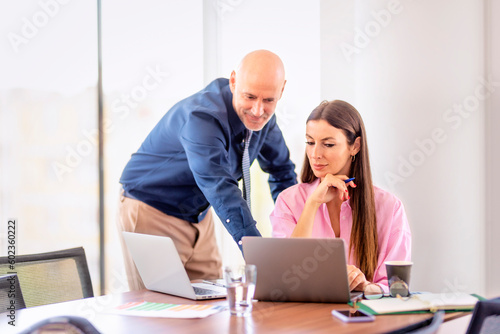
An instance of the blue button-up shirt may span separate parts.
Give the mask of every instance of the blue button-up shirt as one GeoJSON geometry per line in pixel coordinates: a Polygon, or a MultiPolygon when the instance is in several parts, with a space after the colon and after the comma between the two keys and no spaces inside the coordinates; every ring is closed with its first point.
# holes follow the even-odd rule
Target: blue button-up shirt
{"type": "MultiPolygon", "coordinates": [[[[256,224],[238,186],[238,181],[243,177],[241,164],[244,145],[243,141],[246,128],[233,108],[228,79],[221,78],[213,81],[203,90],[179,102],[168,111],[150,133],[126,166],[120,180],[125,190],[134,197],[167,214],[194,223],[201,221],[211,205],[235,241],[239,242],[242,236],[260,236],[256,224]]],[[[281,191],[297,183],[297,177],[294,171],[295,165],[289,160],[289,151],[279,128],[274,114],[262,130],[253,132],[249,149],[250,163],[257,159],[263,171],[270,174],[268,179],[273,201],[281,191]]]]}

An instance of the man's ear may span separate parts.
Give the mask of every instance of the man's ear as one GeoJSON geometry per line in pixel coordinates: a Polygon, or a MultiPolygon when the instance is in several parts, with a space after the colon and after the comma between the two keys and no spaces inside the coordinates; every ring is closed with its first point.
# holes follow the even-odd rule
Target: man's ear
{"type": "Polygon", "coordinates": [[[361,138],[358,136],[355,140],[355,141],[352,146],[351,152],[351,156],[354,155],[355,155],[360,151],[361,147],[361,138]]]}
{"type": "Polygon", "coordinates": [[[285,79],[283,85],[283,86],[281,91],[279,99],[281,99],[285,86],[287,81],[285,79]]]}
{"type": "Polygon", "coordinates": [[[236,74],[234,70],[231,73],[229,81],[229,84],[231,92],[234,94],[236,81],[236,74]]]}

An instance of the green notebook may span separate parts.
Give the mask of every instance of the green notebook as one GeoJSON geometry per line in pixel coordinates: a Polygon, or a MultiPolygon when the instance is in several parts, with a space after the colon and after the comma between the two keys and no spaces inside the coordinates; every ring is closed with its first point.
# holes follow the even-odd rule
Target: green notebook
{"type": "Polygon", "coordinates": [[[414,294],[410,297],[404,298],[399,298],[387,297],[375,300],[364,300],[357,303],[359,308],[373,315],[396,314],[420,313],[435,312],[442,309],[448,312],[463,312],[472,311],[475,305],[478,300],[486,300],[478,295],[474,295],[463,293],[441,293],[437,294],[431,293],[423,293],[421,294],[414,294]]]}

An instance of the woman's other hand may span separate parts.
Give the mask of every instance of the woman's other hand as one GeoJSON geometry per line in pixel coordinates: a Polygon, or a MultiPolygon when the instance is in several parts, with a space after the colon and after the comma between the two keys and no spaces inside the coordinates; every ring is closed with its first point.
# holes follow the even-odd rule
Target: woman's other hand
{"type": "Polygon", "coordinates": [[[370,282],[366,280],[366,277],[360,269],[353,265],[347,265],[347,269],[348,279],[350,291],[363,291],[363,290],[370,282]]]}

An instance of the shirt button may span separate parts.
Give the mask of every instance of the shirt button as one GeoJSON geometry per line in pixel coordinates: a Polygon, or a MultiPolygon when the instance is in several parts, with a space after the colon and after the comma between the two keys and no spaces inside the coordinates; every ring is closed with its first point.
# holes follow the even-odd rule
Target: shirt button
{"type": "Polygon", "coordinates": [[[237,243],[240,245],[242,245],[242,241],[241,240],[237,243]]]}
{"type": "Polygon", "coordinates": [[[227,218],[226,223],[230,223],[230,219],[228,219],[227,218]]]}
{"type": "Polygon", "coordinates": [[[345,220],[345,216],[342,216],[342,220],[345,220]]]}

